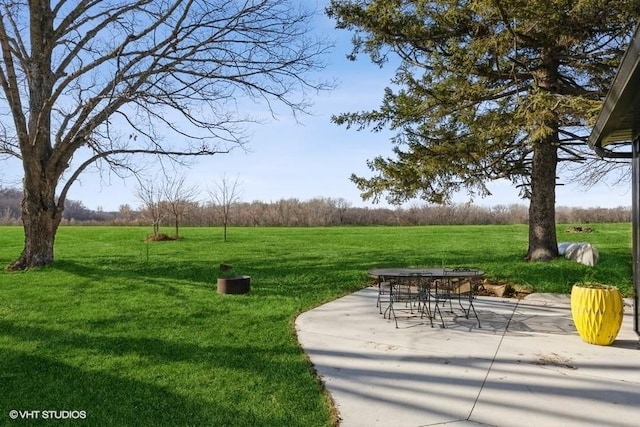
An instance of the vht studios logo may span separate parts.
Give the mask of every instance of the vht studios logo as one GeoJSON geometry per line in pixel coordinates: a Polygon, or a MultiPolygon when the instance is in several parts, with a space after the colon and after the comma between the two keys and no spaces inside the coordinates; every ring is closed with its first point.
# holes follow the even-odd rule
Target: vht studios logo
{"type": "Polygon", "coordinates": [[[12,419],[80,419],[86,419],[86,411],[82,411],[54,410],[11,410],[8,416],[12,419]]]}

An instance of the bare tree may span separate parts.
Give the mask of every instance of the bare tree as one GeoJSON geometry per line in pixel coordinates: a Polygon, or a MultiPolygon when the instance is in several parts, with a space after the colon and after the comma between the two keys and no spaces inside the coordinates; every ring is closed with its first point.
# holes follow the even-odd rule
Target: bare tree
{"type": "Polygon", "coordinates": [[[338,223],[343,224],[345,220],[345,217],[347,212],[351,206],[350,202],[343,198],[339,198],[335,200],[335,206],[338,212],[339,219],[338,223]]]}
{"type": "Polygon", "coordinates": [[[310,72],[322,67],[321,59],[330,46],[320,40],[310,40],[308,27],[312,13],[303,10],[301,3],[289,0],[157,0],[52,2],[47,0],[0,0],[0,118],[0,160],[10,157],[20,159],[24,169],[22,215],[25,243],[22,255],[8,268],[14,270],[47,265],[53,262],[55,238],[69,188],[89,166],[106,167],[118,174],[135,173],[138,167],[129,159],[132,154],[154,155],[175,160],[227,152],[246,143],[241,124],[256,119],[239,114],[238,98],[245,97],[266,104],[266,109],[275,115],[275,104],[285,105],[294,115],[308,108],[307,92],[329,87],[309,79],[310,72]]]}
{"type": "Polygon", "coordinates": [[[137,197],[142,203],[142,217],[147,221],[151,223],[153,228],[153,239],[158,236],[160,225],[162,221],[166,216],[166,212],[163,208],[162,203],[162,198],[163,192],[162,185],[159,185],[152,180],[141,180],[137,192],[137,197]]]}
{"type": "Polygon", "coordinates": [[[121,204],[119,207],[119,218],[125,223],[129,223],[131,220],[133,216],[134,212],[130,205],[128,204],[121,204]]]}
{"type": "Polygon", "coordinates": [[[240,200],[241,191],[240,184],[237,178],[231,182],[225,175],[219,181],[215,183],[213,188],[208,191],[213,205],[220,210],[223,226],[223,238],[226,243],[227,240],[227,229],[231,215],[231,207],[240,200]]]}
{"type": "Polygon", "coordinates": [[[175,229],[175,238],[179,239],[179,225],[182,221],[188,209],[194,205],[196,196],[200,193],[197,186],[190,186],[185,183],[185,176],[176,178],[165,180],[162,193],[164,194],[165,208],[172,217],[175,229]]]}

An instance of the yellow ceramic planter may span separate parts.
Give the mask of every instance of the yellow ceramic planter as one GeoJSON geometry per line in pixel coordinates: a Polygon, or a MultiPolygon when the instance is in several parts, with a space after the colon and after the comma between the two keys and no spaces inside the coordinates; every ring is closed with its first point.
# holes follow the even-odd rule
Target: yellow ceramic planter
{"type": "Polygon", "coordinates": [[[578,285],[573,285],[571,295],[571,312],[574,323],[581,338],[587,343],[599,345],[609,345],[614,342],[621,327],[623,315],[623,302],[621,294],[617,288],[612,286],[592,287],[586,287],[578,285]]]}

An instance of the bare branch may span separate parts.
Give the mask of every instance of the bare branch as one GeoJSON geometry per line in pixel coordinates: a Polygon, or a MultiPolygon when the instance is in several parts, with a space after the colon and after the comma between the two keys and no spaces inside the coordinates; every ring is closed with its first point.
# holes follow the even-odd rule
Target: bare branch
{"type": "MultiPolygon", "coordinates": [[[[47,174],[60,177],[80,147],[103,146],[101,153],[149,153],[148,145],[160,145],[153,153],[178,153],[179,149],[165,147],[158,135],[172,133],[180,140],[201,141],[203,148],[198,155],[226,152],[235,145],[242,146],[247,142],[241,124],[257,119],[242,114],[238,101],[240,97],[263,102],[269,114],[275,115],[276,103],[286,106],[293,114],[305,113],[309,105],[306,93],[330,88],[325,82],[309,80],[310,73],[323,67],[322,59],[331,45],[309,37],[308,26],[312,15],[295,2],[284,0],[238,1],[234,0],[188,1],[143,0],[108,2],[93,0],[56,2],[52,9],[48,2],[37,1],[29,5],[22,1],[0,0],[5,13],[0,20],[0,43],[3,59],[0,69],[0,85],[8,102],[16,135],[22,143],[50,153],[47,174]],[[112,132],[115,127],[123,134],[136,135],[137,139],[127,142],[127,148],[113,146],[118,137],[112,132]],[[27,111],[26,99],[37,99],[38,115],[27,111]],[[30,130],[49,131],[55,137],[41,140],[30,130]],[[37,37],[39,50],[34,56],[27,51],[37,37]],[[35,68],[44,70],[36,79],[35,68]],[[125,119],[114,124],[117,116],[125,119]]],[[[193,156],[195,152],[187,146],[184,155],[193,156]]]]}
{"type": "Polygon", "coordinates": [[[156,149],[115,149],[106,151],[102,151],[97,153],[83,162],[73,173],[67,180],[60,193],[59,199],[59,203],[63,203],[71,186],[83,171],[100,159],[108,159],[116,155],[154,155],[172,158],[179,157],[194,157],[208,155],[225,154],[229,151],[212,151],[205,149],[190,151],[169,151],[158,148],[156,149]]]}

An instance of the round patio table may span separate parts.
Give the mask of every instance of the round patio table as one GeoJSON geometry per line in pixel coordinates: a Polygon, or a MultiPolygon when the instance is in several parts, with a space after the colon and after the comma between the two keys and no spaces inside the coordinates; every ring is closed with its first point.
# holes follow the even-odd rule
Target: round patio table
{"type": "MultiPolygon", "coordinates": [[[[393,315],[397,328],[398,324],[393,303],[403,298],[411,300],[410,287],[403,291],[402,287],[412,286],[408,279],[415,279],[420,290],[415,294],[415,298],[418,302],[418,306],[422,308],[422,314],[427,314],[433,327],[433,319],[437,313],[444,328],[445,324],[440,307],[448,300],[451,312],[453,312],[452,299],[456,299],[466,319],[472,311],[480,327],[480,320],[474,308],[473,303],[477,289],[477,284],[476,280],[484,275],[484,271],[474,268],[455,267],[457,268],[439,267],[437,268],[379,268],[368,270],[369,275],[377,277],[379,290],[377,302],[382,314],[381,297],[386,291],[389,295],[388,306],[383,313],[385,318],[387,313],[393,315]],[[466,281],[468,285],[463,289],[460,284],[466,281]],[[464,299],[466,307],[462,304],[464,299]]],[[[414,301],[408,301],[410,305],[414,301]]]]}
{"type": "Polygon", "coordinates": [[[440,267],[438,268],[378,268],[369,270],[368,274],[372,276],[381,277],[427,277],[436,279],[451,278],[455,278],[476,277],[484,275],[484,271],[474,268],[454,268],[440,267]]]}

